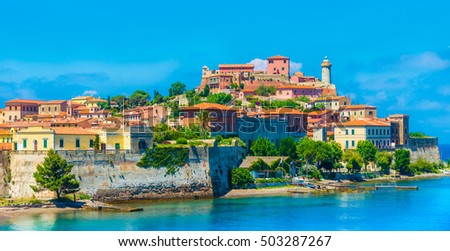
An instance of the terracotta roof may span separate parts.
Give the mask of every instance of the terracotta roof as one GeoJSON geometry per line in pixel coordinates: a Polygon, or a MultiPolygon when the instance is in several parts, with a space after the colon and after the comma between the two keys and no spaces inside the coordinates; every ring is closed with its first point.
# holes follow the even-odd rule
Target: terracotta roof
{"type": "Polygon", "coordinates": [[[320,119],[308,119],[308,123],[316,123],[322,121],[322,119],[318,118],[320,119]]]}
{"type": "Polygon", "coordinates": [[[33,100],[17,99],[13,99],[15,100],[10,100],[5,102],[5,104],[10,103],[22,103],[35,104],[39,104],[44,102],[46,101],[33,100]]]}
{"type": "Polygon", "coordinates": [[[96,135],[97,133],[92,131],[76,127],[52,127],[49,129],[51,129],[56,133],[54,134],[65,135],[96,135]]]}
{"type": "Polygon", "coordinates": [[[285,114],[296,114],[300,115],[307,114],[302,112],[301,112],[297,110],[290,108],[278,108],[275,110],[265,110],[258,113],[258,114],[263,115],[268,115],[285,114]]]}
{"type": "Polygon", "coordinates": [[[81,105],[79,106],[78,107],[73,109],[74,111],[78,111],[86,110],[90,109],[86,107],[87,106],[81,105]]]}
{"type": "MultiPolygon", "coordinates": [[[[249,168],[252,164],[254,162],[258,160],[259,159],[261,159],[269,165],[274,161],[281,159],[281,157],[277,156],[247,156],[242,162],[240,166],[238,167],[245,168],[249,168]]],[[[288,157],[284,157],[283,160],[284,160],[288,157]]]]}
{"type": "Polygon", "coordinates": [[[11,134],[11,131],[10,130],[0,129],[0,135],[11,134]]]}
{"type": "Polygon", "coordinates": [[[51,122],[51,124],[77,124],[83,122],[85,122],[91,120],[87,118],[83,118],[79,119],[70,119],[56,120],[51,122]]]}
{"type": "Polygon", "coordinates": [[[53,100],[49,101],[41,102],[41,104],[61,104],[68,101],[65,100],[53,100]]]}
{"type": "Polygon", "coordinates": [[[334,111],[331,110],[321,110],[323,111],[318,112],[320,111],[315,111],[308,113],[308,115],[317,116],[332,112],[334,111]]]}
{"type": "Polygon", "coordinates": [[[386,127],[390,126],[390,123],[386,122],[382,122],[377,120],[356,120],[354,121],[347,122],[343,123],[339,123],[335,125],[338,127],[355,126],[382,126],[386,127]]]}
{"type": "Polygon", "coordinates": [[[50,123],[48,122],[44,122],[26,121],[18,121],[9,123],[1,124],[0,123],[0,128],[23,128],[41,126],[50,126],[50,123]]]}
{"type": "Polygon", "coordinates": [[[376,109],[376,106],[362,105],[347,105],[349,106],[344,106],[343,109],[376,109]]]}
{"type": "Polygon", "coordinates": [[[12,150],[12,143],[0,143],[0,150],[12,150]]]}
{"type": "Polygon", "coordinates": [[[318,98],[314,101],[330,101],[339,100],[345,98],[345,96],[339,96],[335,97],[324,97],[318,98]]]}
{"type": "Polygon", "coordinates": [[[284,56],[278,55],[274,56],[272,56],[267,58],[267,60],[272,59],[289,59],[289,58],[284,56]]]}
{"type": "Polygon", "coordinates": [[[254,65],[252,64],[219,64],[219,69],[222,68],[228,68],[232,67],[237,68],[254,68],[254,65]]]}
{"type": "Polygon", "coordinates": [[[306,86],[290,85],[284,85],[280,86],[277,86],[276,89],[320,89],[320,88],[312,86],[306,86]]]}
{"type": "Polygon", "coordinates": [[[237,111],[237,109],[229,107],[224,105],[213,103],[202,103],[191,106],[180,108],[180,110],[219,110],[232,110],[237,111]]]}

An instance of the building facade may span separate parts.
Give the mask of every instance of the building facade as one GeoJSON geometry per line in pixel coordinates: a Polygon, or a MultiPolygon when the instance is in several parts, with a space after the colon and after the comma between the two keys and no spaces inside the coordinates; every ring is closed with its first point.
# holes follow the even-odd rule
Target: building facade
{"type": "Polygon", "coordinates": [[[358,141],[368,140],[372,142],[378,149],[388,149],[392,148],[391,141],[391,126],[389,122],[383,122],[376,120],[358,120],[342,123],[340,123],[335,126],[334,133],[335,141],[341,145],[342,149],[356,149],[358,141]]]}

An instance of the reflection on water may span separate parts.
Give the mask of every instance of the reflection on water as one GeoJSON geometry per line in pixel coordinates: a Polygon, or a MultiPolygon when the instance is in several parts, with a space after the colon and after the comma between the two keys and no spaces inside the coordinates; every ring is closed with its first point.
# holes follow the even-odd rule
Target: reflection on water
{"type": "Polygon", "coordinates": [[[198,200],[133,202],[125,205],[131,207],[143,207],[145,211],[130,213],[100,212],[78,211],[62,212],[20,217],[9,222],[0,222],[0,230],[450,230],[450,214],[448,208],[450,204],[450,178],[446,178],[416,181],[409,181],[402,184],[412,184],[420,186],[418,191],[407,191],[383,190],[360,193],[343,193],[314,195],[310,194],[295,194],[284,196],[274,196],[250,198],[225,198],[198,200]]]}

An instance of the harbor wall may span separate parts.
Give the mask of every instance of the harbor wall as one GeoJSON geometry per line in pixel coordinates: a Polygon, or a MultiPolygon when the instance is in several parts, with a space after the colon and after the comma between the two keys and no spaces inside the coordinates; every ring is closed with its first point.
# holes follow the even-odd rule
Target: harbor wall
{"type": "MultiPolygon", "coordinates": [[[[72,172],[80,183],[80,192],[93,196],[96,200],[107,201],[113,201],[143,199],[191,198],[221,196],[230,190],[229,184],[231,169],[239,165],[244,155],[244,149],[237,146],[228,146],[220,147],[216,146],[206,147],[189,147],[189,161],[184,166],[179,168],[174,174],[167,174],[167,168],[141,168],[136,165],[143,155],[127,154],[118,152],[110,154],[91,151],[63,151],[57,152],[71,164],[73,164],[72,172]]],[[[39,198],[52,197],[53,193],[45,192],[35,193],[30,186],[36,184],[33,175],[38,164],[42,163],[46,155],[45,151],[37,153],[31,152],[12,152],[10,168],[12,178],[6,189],[7,196],[13,198],[26,198],[35,197],[39,198]]]]}
{"type": "Polygon", "coordinates": [[[410,138],[409,141],[409,149],[411,153],[411,163],[415,162],[416,160],[420,158],[433,162],[441,162],[440,153],[438,143],[438,138],[434,137],[430,137],[428,138],[410,138]]]}

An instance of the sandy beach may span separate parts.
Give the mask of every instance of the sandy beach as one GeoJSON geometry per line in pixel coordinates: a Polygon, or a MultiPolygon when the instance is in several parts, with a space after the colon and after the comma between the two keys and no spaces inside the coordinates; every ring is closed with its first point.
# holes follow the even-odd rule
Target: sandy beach
{"type": "Polygon", "coordinates": [[[0,219],[1,221],[23,216],[36,214],[51,213],[63,212],[81,210],[81,209],[67,207],[63,208],[51,207],[0,207],[0,219]]]}

